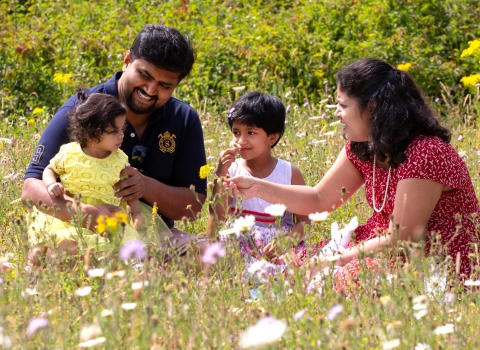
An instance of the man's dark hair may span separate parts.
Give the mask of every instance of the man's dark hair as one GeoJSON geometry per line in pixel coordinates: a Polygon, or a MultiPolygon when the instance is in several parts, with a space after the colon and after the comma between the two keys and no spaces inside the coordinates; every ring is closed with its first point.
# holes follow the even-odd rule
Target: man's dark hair
{"type": "Polygon", "coordinates": [[[232,129],[233,121],[237,121],[244,125],[257,127],[262,129],[269,135],[278,133],[280,135],[277,141],[271,146],[272,148],[277,144],[284,133],[285,129],[285,125],[286,111],[284,106],[279,98],[275,96],[261,93],[261,92],[252,91],[241,96],[231,107],[228,112],[228,122],[231,130],[232,129]]]}
{"type": "Polygon", "coordinates": [[[95,93],[87,96],[87,90],[81,89],[78,93],[79,102],[67,116],[69,120],[68,133],[70,140],[78,142],[82,148],[86,146],[88,141],[95,140],[100,141],[101,135],[105,133],[115,133],[119,131],[115,123],[115,119],[120,116],[125,116],[127,113],[127,107],[116,98],[107,94],[95,93]]]}
{"type": "Polygon", "coordinates": [[[449,144],[451,135],[448,129],[440,125],[433,110],[428,104],[423,92],[407,72],[395,68],[383,61],[378,59],[367,58],[356,61],[337,73],[337,81],[339,89],[349,97],[356,99],[360,110],[370,107],[371,115],[371,126],[370,137],[367,142],[351,142],[351,151],[362,160],[371,160],[375,154],[379,160],[384,161],[388,156],[390,166],[395,166],[406,160],[405,151],[411,142],[419,135],[436,136],[449,144]]]}
{"type": "Polygon", "coordinates": [[[136,59],[144,59],[159,68],[171,72],[180,73],[179,81],[186,77],[190,72],[195,61],[194,50],[187,36],[182,35],[179,31],[172,27],[150,24],[143,28],[141,32],[136,37],[130,49],[130,56],[132,61],[136,59]]]}

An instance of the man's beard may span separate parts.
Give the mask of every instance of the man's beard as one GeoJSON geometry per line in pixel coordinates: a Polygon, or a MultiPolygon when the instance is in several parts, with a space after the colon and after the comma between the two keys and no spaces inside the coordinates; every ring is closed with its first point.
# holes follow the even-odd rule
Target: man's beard
{"type": "Polygon", "coordinates": [[[139,90],[143,95],[148,96],[144,91],[138,88],[135,88],[131,93],[127,93],[124,89],[123,94],[123,98],[125,102],[125,103],[130,111],[137,114],[150,114],[156,111],[161,108],[161,106],[157,106],[157,98],[153,98],[154,102],[151,106],[147,107],[141,107],[137,105],[134,101],[134,94],[137,94],[137,90],[139,90]]]}

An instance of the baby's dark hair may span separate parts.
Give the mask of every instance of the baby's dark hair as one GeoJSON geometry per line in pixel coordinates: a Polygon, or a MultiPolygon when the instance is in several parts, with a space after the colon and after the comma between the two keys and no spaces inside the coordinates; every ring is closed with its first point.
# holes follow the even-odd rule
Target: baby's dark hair
{"type": "Polygon", "coordinates": [[[277,144],[284,133],[285,129],[285,125],[286,111],[284,106],[279,98],[275,96],[254,91],[252,91],[241,96],[232,106],[228,111],[228,123],[231,130],[232,128],[233,122],[237,121],[245,125],[261,128],[269,135],[278,133],[280,138],[271,146],[272,148],[277,144]]]}
{"type": "Polygon", "coordinates": [[[115,123],[116,117],[127,115],[127,110],[126,106],[113,96],[107,94],[95,93],[87,95],[88,90],[84,89],[79,89],[78,94],[79,101],[71,112],[67,116],[69,121],[68,134],[70,140],[78,142],[82,147],[86,147],[88,140],[97,140],[99,143],[101,135],[105,133],[115,133],[119,131],[115,123]]]}

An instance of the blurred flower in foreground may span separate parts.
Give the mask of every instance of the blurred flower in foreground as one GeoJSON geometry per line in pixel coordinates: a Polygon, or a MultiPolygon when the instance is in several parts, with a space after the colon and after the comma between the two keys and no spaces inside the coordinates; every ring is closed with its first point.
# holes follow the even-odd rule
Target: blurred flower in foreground
{"type": "Polygon", "coordinates": [[[124,244],[120,249],[119,256],[122,261],[125,261],[130,259],[134,259],[143,260],[146,258],[146,254],[145,249],[146,245],[143,241],[139,240],[131,240],[124,244]]]}
{"type": "Polygon", "coordinates": [[[264,209],[265,213],[275,217],[279,217],[283,216],[286,209],[286,206],[282,204],[275,204],[269,206],[264,209]]]}
{"type": "Polygon", "coordinates": [[[199,176],[201,179],[205,179],[210,174],[213,169],[211,166],[207,165],[204,165],[200,167],[199,176]]]}
{"type": "Polygon", "coordinates": [[[83,326],[80,332],[80,341],[82,342],[86,341],[91,340],[100,335],[101,335],[101,328],[97,325],[99,324],[90,324],[92,325],[87,325],[83,326]]]}
{"type": "Polygon", "coordinates": [[[105,269],[99,268],[95,269],[89,269],[87,273],[90,278],[101,277],[105,274],[105,269]]]}
{"type": "Polygon", "coordinates": [[[255,216],[251,215],[248,215],[244,217],[240,217],[234,221],[233,226],[232,228],[224,230],[219,232],[220,236],[227,236],[232,234],[236,234],[238,235],[243,232],[249,232],[255,223],[255,216]]]}
{"type": "Polygon", "coordinates": [[[480,286],[480,280],[466,280],[464,283],[465,286],[480,286]]]}
{"type": "Polygon", "coordinates": [[[396,348],[400,345],[400,340],[398,339],[393,339],[393,340],[385,342],[382,345],[384,350],[388,350],[396,348]]]}
{"type": "Polygon", "coordinates": [[[3,334],[3,331],[0,326],[0,347],[3,349],[10,349],[12,346],[12,342],[10,337],[6,335],[3,334]]]}
{"type": "Polygon", "coordinates": [[[95,346],[103,343],[107,340],[106,339],[105,337],[101,337],[93,339],[83,342],[82,342],[77,345],[81,348],[85,348],[95,346]]]}
{"type": "Polygon", "coordinates": [[[454,332],[454,325],[452,324],[446,324],[443,326],[438,327],[434,330],[434,334],[436,335],[440,335],[447,334],[454,332]]]}
{"type": "Polygon", "coordinates": [[[259,260],[250,265],[247,270],[249,274],[254,275],[258,275],[259,277],[263,277],[265,278],[270,275],[273,275],[276,270],[276,266],[264,260],[259,260]]]}
{"type": "Polygon", "coordinates": [[[431,348],[428,344],[422,343],[420,343],[416,345],[414,350],[431,350],[431,348]]]}
{"type": "Polygon", "coordinates": [[[49,324],[49,320],[45,318],[41,317],[35,317],[30,319],[29,324],[26,331],[26,336],[31,337],[40,329],[47,327],[49,324]]]}
{"type": "Polygon", "coordinates": [[[89,286],[85,286],[85,287],[78,289],[75,292],[77,295],[82,297],[86,296],[91,293],[92,288],[89,286]]]}
{"type": "Polygon", "coordinates": [[[344,311],[344,309],[343,305],[339,304],[334,306],[329,310],[328,316],[327,314],[327,319],[330,321],[334,320],[338,315],[344,311]]]}
{"type": "Polygon", "coordinates": [[[223,257],[226,255],[226,251],[222,243],[216,242],[207,247],[202,258],[202,262],[210,264],[215,264],[216,262],[216,258],[219,257],[223,257]]]}
{"type": "Polygon", "coordinates": [[[135,309],[137,304],[135,303],[123,303],[121,306],[122,309],[127,310],[131,310],[135,309]]]}
{"type": "Polygon", "coordinates": [[[257,347],[273,343],[277,341],[281,338],[285,331],[287,327],[286,322],[278,320],[273,317],[266,317],[259,320],[256,325],[250,327],[245,331],[240,334],[240,338],[239,345],[242,348],[246,348],[257,347]]]}
{"type": "Polygon", "coordinates": [[[294,314],[293,318],[295,322],[296,322],[303,318],[303,317],[306,313],[308,309],[306,308],[303,309],[294,314]]]}
{"type": "Polygon", "coordinates": [[[311,221],[316,222],[325,221],[328,217],[329,213],[325,211],[325,212],[320,213],[316,212],[316,213],[309,214],[309,216],[308,216],[311,221]]]}

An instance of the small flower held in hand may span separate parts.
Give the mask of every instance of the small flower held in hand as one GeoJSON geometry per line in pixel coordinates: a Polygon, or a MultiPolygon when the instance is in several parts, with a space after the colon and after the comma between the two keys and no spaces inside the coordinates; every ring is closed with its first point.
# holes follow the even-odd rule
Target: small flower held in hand
{"type": "Polygon", "coordinates": [[[226,253],[226,251],[222,243],[216,242],[212,244],[208,246],[208,247],[205,251],[203,256],[202,257],[202,262],[210,264],[215,264],[216,262],[216,258],[219,257],[224,257],[226,253]]]}
{"type": "Polygon", "coordinates": [[[146,245],[143,241],[139,240],[131,240],[124,244],[120,249],[119,255],[120,259],[120,260],[125,261],[130,259],[134,259],[143,260],[146,258],[146,254],[145,249],[146,245]]]}
{"type": "Polygon", "coordinates": [[[27,337],[32,337],[38,330],[46,327],[49,325],[49,321],[47,318],[39,317],[33,317],[35,318],[31,318],[28,326],[26,332],[27,337]]]}
{"type": "Polygon", "coordinates": [[[245,331],[240,334],[240,338],[239,345],[242,348],[246,348],[257,347],[265,345],[270,344],[277,341],[281,338],[285,331],[287,327],[286,323],[282,321],[276,319],[272,317],[266,317],[259,320],[256,325],[250,327],[245,331]]]}

